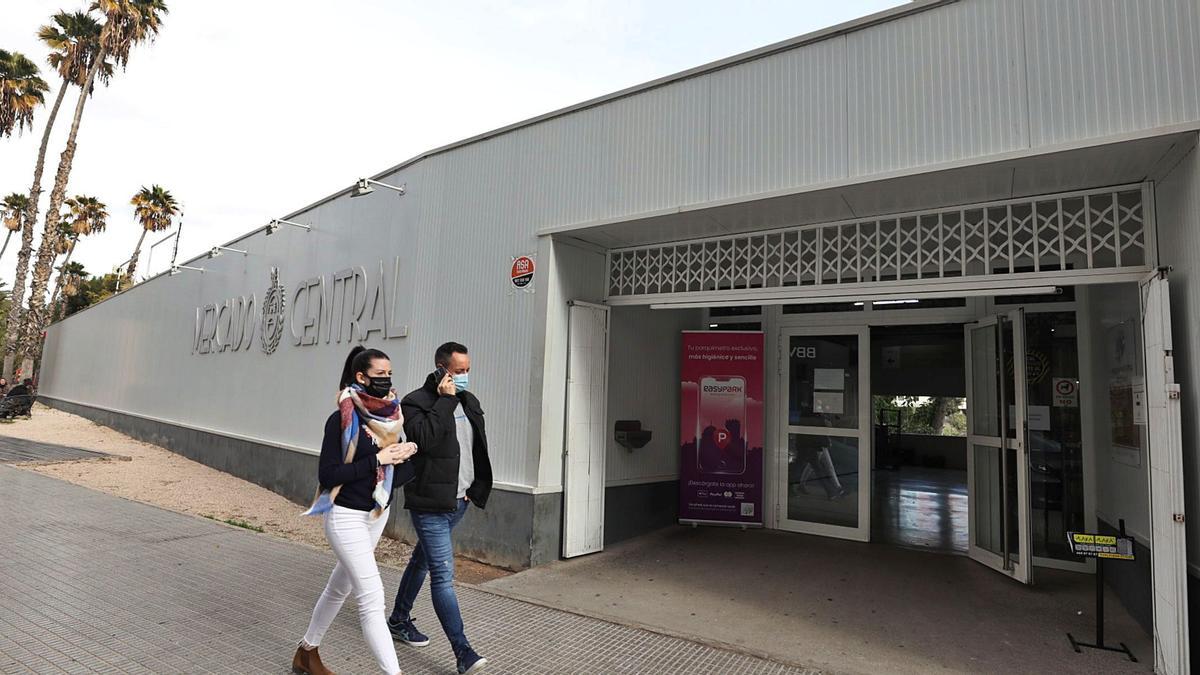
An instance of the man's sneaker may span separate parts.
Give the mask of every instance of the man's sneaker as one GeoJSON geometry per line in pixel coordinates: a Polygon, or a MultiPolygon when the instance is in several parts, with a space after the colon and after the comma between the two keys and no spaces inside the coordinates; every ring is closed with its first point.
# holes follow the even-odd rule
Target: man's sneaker
{"type": "Polygon", "coordinates": [[[400,622],[394,622],[390,616],[387,621],[388,627],[394,638],[410,646],[419,647],[423,647],[429,645],[430,641],[429,637],[421,633],[415,626],[411,618],[400,622]]]}
{"type": "Polygon", "coordinates": [[[457,660],[457,670],[459,674],[478,673],[483,670],[487,664],[487,660],[479,655],[472,649],[467,649],[457,660]]]}

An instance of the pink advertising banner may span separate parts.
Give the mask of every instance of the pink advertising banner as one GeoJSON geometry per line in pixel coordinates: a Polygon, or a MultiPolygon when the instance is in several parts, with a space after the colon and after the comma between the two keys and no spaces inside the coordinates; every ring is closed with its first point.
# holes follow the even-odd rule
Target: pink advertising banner
{"type": "Polygon", "coordinates": [[[763,438],[764,338],[761,332],[710,331],[682,333],[681,404],[680,521],[721,524],[758,525],[763,524],[763,438]]]}

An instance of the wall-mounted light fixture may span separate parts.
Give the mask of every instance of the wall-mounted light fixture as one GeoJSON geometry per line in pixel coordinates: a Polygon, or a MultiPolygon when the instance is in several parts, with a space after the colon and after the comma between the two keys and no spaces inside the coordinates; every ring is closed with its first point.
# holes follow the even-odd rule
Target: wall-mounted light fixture
{"type": "Polygon", "coordinates": [[[269,235],[273,234],[279,230],[282,225],[287,225],[302,229],[306,231],[311,231],[312,226],[296,222],[280,219],[273,219],[266,227],[265,233],[269,235]]]}
{"type": "Polygon", "coordinates": [[[171,268],[169,274],[173,276],[180,273],[185,270],[190,271],[195,271],[203,274],[206,270],[203,268],[195,267],[183,265],[176,265],[171,268]]]}
{"type": "Polygon", "coordinates": [[[156,247],[178,236],[178,231],[176,231],[167,235],[158,241],[152,244],[149,249],[149,255],[148,253],[146,268],[149,269],[153,269],[152,263],[155,247],[156,247]]]}
{"type": "Polygon", "coordinates": [[[372,186],[375,185],[395,191],[402,195],[406,194],[406,183],[398,186],[387,184],[373,179],[365,178],[359,178],[350,197],[358,197],[370,194],[374,191],[372,186]]]}
{"type": "Polygon", "coordinates": [[[220,255],[223,251],[227,251],[244,255],[248,255],[248,251],[239,249],[236,249],[224,246],[214,246],[209,253],[209,258],[214,258],[220,255]]]}

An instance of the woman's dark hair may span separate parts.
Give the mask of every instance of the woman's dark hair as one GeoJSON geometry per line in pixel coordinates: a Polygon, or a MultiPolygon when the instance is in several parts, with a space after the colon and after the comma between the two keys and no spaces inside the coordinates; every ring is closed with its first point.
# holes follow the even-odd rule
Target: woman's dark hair
{"type": "Polygon", "coordinates": [[[344,389],[356,382],[355,375],[360,372],[364,373],[370,368],[373,361],[377,359],[391,359],[383,352],[376,349],[369,349],[359,345],[352,349],[346,359],[339,385],[339,390],[344,389]]]}

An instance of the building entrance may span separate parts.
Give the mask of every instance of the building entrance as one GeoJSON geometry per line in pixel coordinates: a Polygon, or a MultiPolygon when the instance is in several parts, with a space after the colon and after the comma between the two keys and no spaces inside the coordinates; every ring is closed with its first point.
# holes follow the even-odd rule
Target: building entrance
{"type": "Polygon", "coordinates": [[[778,477],[778,526],[783,529],[953,553],[963,553],[1023,582],[1030,582],[1034,564],[1087,571],[1087,563],[1072,558],[1065,545],[1067,532],[1087,529],[1088,522],[1083,414],[1090,401],[1080,397],[1080,343],[1074,291],[1044,297],[1000,297],[961,301],[961,307],[925,309],[926,324],[912,314],[877,308],[864,317],[870,325],[823,328],[807,326],[782,327],[779,340],[786,359],[780,391],[782,428],[778,477]]]}
{"type": "Polygon", "coordinates": [[[873,446],[872,541],[925,550],[966,554],[968,547],[966,396],[964,357],[964,331],[961,323],[905,326],[876,326],[871,329],[871,389],[874,420],[873,446]]]}

